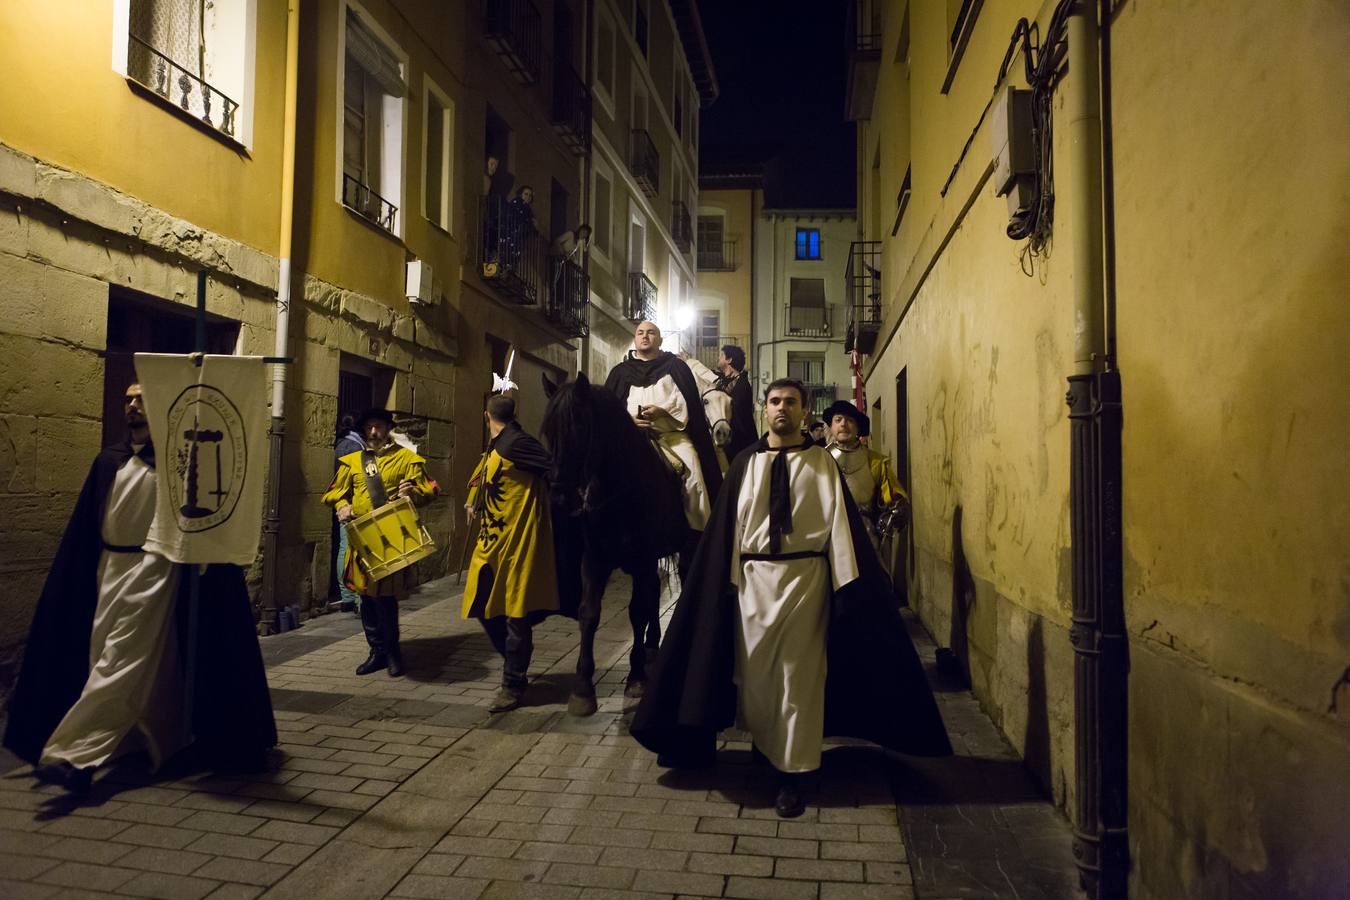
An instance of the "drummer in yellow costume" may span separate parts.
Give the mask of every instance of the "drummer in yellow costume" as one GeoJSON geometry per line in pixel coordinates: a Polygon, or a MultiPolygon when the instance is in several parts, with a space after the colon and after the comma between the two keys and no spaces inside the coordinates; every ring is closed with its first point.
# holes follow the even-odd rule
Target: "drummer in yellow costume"
{"type": "MultiPolygon", "coordinates": [[[[437,496],[438,488],[425,474],[425,459],[391,440],[392,415],[384,409],[373,409],[366,412],[357,423],[357,428],[366,443],[366,448],[342,457],[332,484],[322,500],[334,508],[341,524],[362,516],[398,497],[406,497],[418,505],[437,496]]],[[[345,584],[361,595],[359,609],[363,627],[370,649],[369,657],[356,670],[356,674],[364,675],[387,668],[391,677],[402,676],[404,668],[399,641],[398,598],[406,595],[414,584],[415,568],[406,568],[378,581],[371,581],[358,563],[354,549],[349,547],[343,568],[345,584]]]]}
{"type": "Polygon", "coordinates": [[[524,431],[515,418],[515,401],[507,395],[497,395],[488,399],[485,415],[491,440],[472,476],[466,509],[470,524],[476,516],[480,522],[469,565],[463,601],[463,618],[479,618],[493,645],[504,658],[503,686],[489,708],[495,713],[519,707],[523,697],[532,649],[532,623],[559,608],[547,476],[552,461],[539,442],[524,431]]]}

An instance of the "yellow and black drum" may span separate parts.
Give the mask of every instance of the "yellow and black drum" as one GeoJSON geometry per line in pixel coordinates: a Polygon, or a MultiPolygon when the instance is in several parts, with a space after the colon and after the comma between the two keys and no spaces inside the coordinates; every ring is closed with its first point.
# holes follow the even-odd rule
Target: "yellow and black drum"
{"type": "Polygon", "coordinates": [[[409,499],[400,498],[345,524],[349,541],[363,569],[371,581],[378,581],[396,573],[433,553],[436,549],[434,542],[425,528],[421,525],[415,508],[409,499]]]}

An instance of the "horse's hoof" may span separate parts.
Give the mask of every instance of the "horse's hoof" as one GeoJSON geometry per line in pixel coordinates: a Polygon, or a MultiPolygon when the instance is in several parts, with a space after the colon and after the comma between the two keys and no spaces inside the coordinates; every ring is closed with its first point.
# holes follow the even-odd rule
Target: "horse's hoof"
{"type": "Polygon", "coordinates": [[[636,680],[627,682],[624,692],[625,698],[639,700],[644,696],[646,682],[643,680],[636,680]]]}
{"type": "Polygon", "coordinates": [[[568,706],[568,710],[569,714],[579,717],[587,717],[593,715],[597,712],[598,708],[597,702],[595,696],[584,696],[573,694],[569,697],[568,706]]]}

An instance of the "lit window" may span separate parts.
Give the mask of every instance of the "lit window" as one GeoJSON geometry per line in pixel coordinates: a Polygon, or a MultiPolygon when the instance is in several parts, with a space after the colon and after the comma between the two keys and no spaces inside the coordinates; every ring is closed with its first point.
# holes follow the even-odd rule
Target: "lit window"
{"type": "Polygon", "coordinates": [[[198,0],[130,0],[125,17],[114,23],[114,69],[159,96],[174,109],[245,145],[251,144],[251,120],[253,45],[250,29],[251,2],[203,3],[198,0]]]}
{"type": "Polygon", "coordinates": [[[799,260],[817,260],[821,259],[820,248],[820,234],[819,229],[806,229],[800,228],[796,230],[795,251],[795,257],[799,260]]]}

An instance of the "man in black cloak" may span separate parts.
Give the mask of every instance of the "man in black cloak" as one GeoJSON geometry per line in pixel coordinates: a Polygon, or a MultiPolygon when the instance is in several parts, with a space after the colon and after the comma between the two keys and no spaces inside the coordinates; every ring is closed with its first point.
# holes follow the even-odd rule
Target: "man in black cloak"
{"type": "Polygon", "coordinates": [[[684,493],[686,517],[693,532],[702,532],[721,484],[722,476],[698,384],[688,365],[675,354],[661,350],[662,337],[659,328],[651,321],[642,321],[635,330],[634,348],[609,374],[605,386],[624,403],[636,424],[654,437],[683,464],[684,493]]]}
{"type": "Polygon", "coordinates": [[[144,738],[156,762],[179,748],[189,732],[198,761],[213,768],[259,769],[277,737],[262,658],[242,570],[235,565],[209,565],[200,576],[196,633],[188,634],[189,569],[140,550],[154,505],[154,455],[138,384],[127,388],[128,440],[105,448],[93,461],[37,604],[17,685],[9,706],[3,745],[34,766],[38,777],[81,793],[89,788],[95,766],[129,747],[122,739],[135,732],[144,738]],[[164,598],[133,571],[144,565],[168,587],[164,598]],[[195,642],[195,680],[188,686],[183,665],[189,641],[195,642]],[[185,722],[184,696],[191,696],[191,722],[185,722]],[[173,607],[153,609],[167,599],[173,607]]]}
{"type": "Polygon", "coordinates": [[[634,716],[630,733],[666,766],[705,765],[713,761],[717,733],[743,718],[758,751],[783,774],[776,806],[780,817],[799,816],[803,810],[798,775],[817,769],[824,736],[858,737],[899,752],[925,756],[948,755],[952,750],[921,664],[893,602],[891,589],[840,472],[827,452],[800,436],[804,395],[801,383],[785,379],[770,384],[765,397],[770,433],[732,464],[676,606],[653,677],[634,716]]]}
{"type": "Polygon", "coordinates": [[[739,453],[756,442],[759,434],[756,425],[752,387],[745,372],[746,360],[744,348],[729,344],[722,347],[719,363],[720,372],[716,387],[730,395],[732,406],[731,424],[732,436],[725,449],[728,462],[733,461],[739,453]]]}

